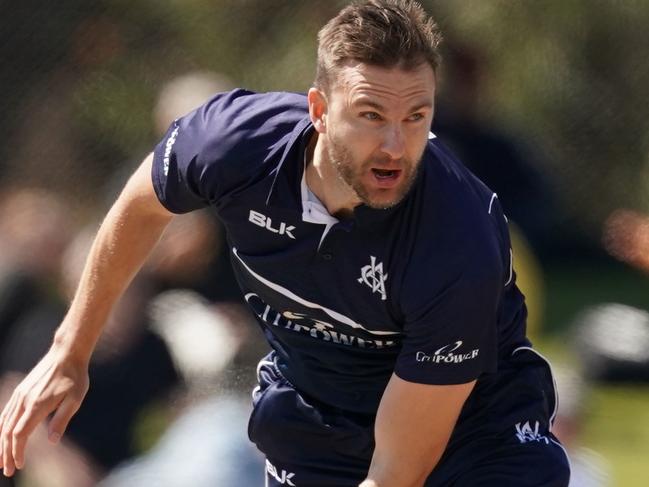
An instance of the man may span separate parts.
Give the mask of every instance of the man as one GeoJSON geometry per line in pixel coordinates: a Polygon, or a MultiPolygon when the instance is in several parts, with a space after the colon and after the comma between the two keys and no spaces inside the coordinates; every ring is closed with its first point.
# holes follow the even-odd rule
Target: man
{"type": "Polygon", "coordinates": [[[439,33],[417,3],[406,0],[370,0],[344,9],[319,32],[317,81],[306,97],[287,93],[256,94],[241,90],[218,95],[203,107],[174,123],[161,143],[134,174],[100,228],[77,293],[48,353],[17,389],[2,413],[2,460],[6,475],[23,466],[25,442],[37,423],[56,410],[48,428],[53,442],[58,440],[87,390],[87,363],[105,317],[174,214],[212,205],[227,228],[233,263],[241,287],[273,350],[261,363],[248,434],[267,458],[267,485],[309,487],[395,487],[456,485],[567,486],[569,471],[565,452],[549,430],[556,402],[549,367],[531,348],[524,335],[525,306],[514,282],[506,223],[496,196],[471,175],[429,132],[433,115],[439,33]]]}

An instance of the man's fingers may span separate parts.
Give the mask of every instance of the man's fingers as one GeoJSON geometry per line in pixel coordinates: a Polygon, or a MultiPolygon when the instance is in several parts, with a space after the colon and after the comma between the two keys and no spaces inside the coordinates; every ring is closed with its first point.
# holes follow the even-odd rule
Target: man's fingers
{"type": "Polygon", "coordinates": [[[87,371],[79,370],[73,365],[67,368],[61,368],[53,357],[47,354],[32,371],[15,389],[8,403],[0,417],[0,460],[4,475],[11,476],[17,468],[23,468],[26,445],[30,436],[39,424],[51,413],[55,413],[49,428],[49,439],[56,442],[64,432],[71,417],[78,409],[88,387],[87,371]]]}
{"type": "Polygon", "coordinates": [[[3,416],[2,427],[0,430],[0,444],[1,460],[3,468],[3,475],[9,475],[10,468],[9,467],[10,463],[8,457],[9,453],[8,446],[10,431],[9,425],[11,421],[12,412],[15,404],[15,399],[13,395],[7,404],[6,404],[2,414],[3,416]]]}
{"type": "Polygon", "coordinates": [[[15,467],[19,469],[23,467],[24,463],[24,452],[27,441],[29,437],[38,424],[49,414],[49,410],[43,408],[39,411],[32,409],[26,410],[20,417],[13,429],[12,445],[11,454],[15,467]]]}
{"type": "Polygon", "coordinates": [[[0,469],[2,469],[4,464],[3,458],[2,439],[2,432],[8,404],[7,403],[0,414],[0,469]]]}
{"type": "Polygon", "coordinates": [[[3,420],[1,436],[3,472],[5,476],[12,476],[15,470],[15,465],[13,457],[13,433],[14,427],[24,410],[21,397],[14,393],[5,409],[5,415],[3,420]]]}
{"type": "Polygon", "coordinates": [[[72,398],[68,395],[66,397],[58,408],[48,427],[48,437],[51,442],[58,443],[58,442],[64,433],[72,416],[76,413],[80,406],[81,402],[72,398]]]}
{"type": "Polygon", "coordinates": [[[31,432],[25,430],[26,419],[29,415],[23,414],[13,430],[12,447],[11,451],[14,464],[17,469],[21,469],[24,464],[24,450],[28,436],[31,432]]]}
{"type": "MultiPolygon", "coordinates": [[[[4,420],[2,432],[2,459],[5,476],[12,476],[16,468],[22,468],[24,464],[24,452],[29,437],[34,430],[57,406],[56,400],[51,400],[47,402],[32,404],[15,394],[12,398],[4,420]]],[[[59,406],[59,411],[64,408],[65,400],[59,406]]]]}
{"type": "Polygon", "coordinates": [[[61,410],[69,400],[65,399],[57,407],[55,401],[40,406],[27,409],[22,415],[15,425],[11,452],[13,461],[17,468],[22,468],[24,464],[24,453],[27,442],[30,436],[35,429],[50,413],[56,409],[55,417],[59,414],[61,410]]]}

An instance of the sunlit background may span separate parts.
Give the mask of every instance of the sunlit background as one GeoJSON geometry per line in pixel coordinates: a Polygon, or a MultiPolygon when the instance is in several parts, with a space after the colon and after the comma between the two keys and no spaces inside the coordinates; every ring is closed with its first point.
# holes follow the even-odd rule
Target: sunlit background
{"type": "MultiPolygon", "coordinates": [[[[642,0],[442,0],[422,2],[446,34],[434,131],[498,194],[512,225],[516,271],[530,306],[529,332],[539,350],[553,360],[561,396],[556,431],[572,453],[576,486],[645,486],[649,469],[649,75],[649,2],[642,0]]],[[[46,349],[73,289],[93,233],[131,171],[156,144],[170,122],[217,92],[240,86],[256,91],[307,91],[314,76],[316,32],[346,1],[237,0],[60,0],[56,2],[25,0],[2,5],[0,27],[0,400],[46,349]]],[[[29,450],[28,466],[15,485],[30,487],[56,487],[172,485],[212,485],[262,485],[260,460],[246,441],[246,422],[256,360],[265,350],[261,336],[241,306],[223,250],[223,235],[217,221],[209,213],[198,213],[176,221],[115,314],[93,360],[94,386],[63,447],[52,448],[37,434],[29,450]]]]}

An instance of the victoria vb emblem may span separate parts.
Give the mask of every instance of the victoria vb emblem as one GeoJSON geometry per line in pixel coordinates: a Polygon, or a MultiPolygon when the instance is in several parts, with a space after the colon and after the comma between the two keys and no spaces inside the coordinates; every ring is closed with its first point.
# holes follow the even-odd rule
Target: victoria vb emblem
{"type": "Polygon", "coordinates": [[[372,293],[381,293],[381,300],[387,300],[385,285],[388,275],[383,273],[383,262],[376,264],[376,257],[370,255],[371,263],[361,268],[361,277],[357,279],[359,283],[365,284],[372,289],[372,293]]]}

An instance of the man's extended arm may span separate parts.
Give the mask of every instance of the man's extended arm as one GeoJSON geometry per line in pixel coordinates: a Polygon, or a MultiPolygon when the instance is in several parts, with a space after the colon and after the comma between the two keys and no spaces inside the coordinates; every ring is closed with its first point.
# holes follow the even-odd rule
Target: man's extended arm
{"type": "Polygon", "coordinates": [[[421,487],[443,454],[464,402],[473,388],[475,381],[469,383],[456,385],[430,385],[407,382],[393,374],[384,393],[378,410],[375,428],[375,449],[367,478],[359,487],[421,487]]]}
{"type": "Polygon", "coordinates": [[[68,312],[57,331],[51,348],[36,366],[17,387],[0,416],[0,465],[8,477],[23,466],[25,445],[29,436],[38,424],[55,411],[49,426],[49,439],[55,442],[61,437],[71,418],[78,409],[88,389],[88,364],[98,338],[112,308],[139,269],[174,215],[161,205],[154,192],[151,177],[152,155],[149,155],[132,176],[102,224],[90,252],[77,290],[68,312]]]}

